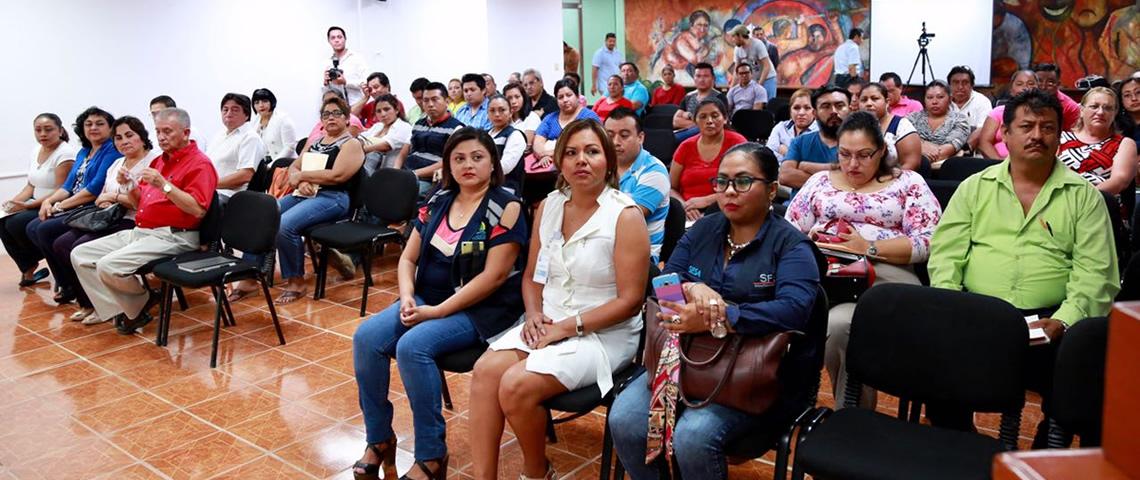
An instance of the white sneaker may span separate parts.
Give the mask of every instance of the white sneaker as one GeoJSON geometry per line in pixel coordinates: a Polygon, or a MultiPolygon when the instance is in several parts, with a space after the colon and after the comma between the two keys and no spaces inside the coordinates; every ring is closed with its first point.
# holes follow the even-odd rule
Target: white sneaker
{"type": "Polygon", "coordinates": [[[94,325],[106,322],[108,320],[99,318],[97,313],[93,312],[81,321],[83,325],[94,325]]]}
{"type": "Polygon", "coordinates": [[[81,309],[72,314],[69,318],[72,321],[77,322],[83,320],[94,313],[94,309],[81,308],[81,309]]]}

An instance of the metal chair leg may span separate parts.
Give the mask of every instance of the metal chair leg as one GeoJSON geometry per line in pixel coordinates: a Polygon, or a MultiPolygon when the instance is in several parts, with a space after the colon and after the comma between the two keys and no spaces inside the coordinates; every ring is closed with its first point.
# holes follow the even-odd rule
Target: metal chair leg
{"type": "Polygon", "coordinates": [[[546,414],[547,420],[546,424],[547,436],[549,443],[557,443],[558,439],[555,430],[552,415],[549,409],[547,409],[546,414]]]}
{"type": "Polygon", "coordinates": [[[371,277],[371,267],[372,253],[370,248],[363,251],[363,271],[365,278],[363,284],[360,311],[360,316],[362,317],[366,315],[366,310],[368,299],[368,290],[371,277]]]}
{"type": "Polygon", "coordinates": [[[441,385],[442,397],[445,408],[449,410],[454,410],[453,404],[450,393],[447,381],[446,380],[445,372],[441,369],[439,369],[439,372],[441,380],[441,385]]]}
{"type": "Polygon", "coordinates": [[[604,427],[603,442],[600,461],[601,463],[599,476],[600,480],[609,480],[613,454],[613,439],[608,420],[608,409],[604,427]]]}
{"type": "Polygon", "coordinates": [[[267,304],[279,341],[279,345],[285,345],[286,341],[281,328],[278,317],[273,300],[271,296],[267,280],[264,276],[259,276],[259,282],[262,287],[263,294],[266,300],[267,304]]]}
{"type": "Polygon", "coordinates": [[[212,348],[210,360],[210,367],[215,368],[217,364],[217,359],[219,339],[222,319],[224,312],[223,302],[225,301],[224,293],[224,289],[213,285],[211,288],[214,294],[216,302],[216,309],[212,342],[212,348]]]}
{"type": "Polygon", "coordinates": [[[188,309],[188,303],[185,296],[184,290],[178,286],[174,286],[174,292],[177,297],[180,309],[184,311],[188,309]]]}
{"type": "Polygon", "coordinates": [[[170,307],[170,298],[171,288],[168,283],[162,281],[161,290],[161,299],[159,315],[155,341],[156,346],[165,346],[165,333],[168,326],[170,307]]]}
{"type": "MultiPolygon", "coordinates": [[[[227,298],[224,296],[222,296],[225,315],[223,319],[223,323],[225,327],[231,327],[236,326],[236,321],[232,312],[230,303],[227,298]]],[[[217,287],[223,290],[222,291],[224,294],[224,287],[217,287]]]]}
{"type": "Polygon", "coordinates": [[[325,296],[325,289],[327,281],[327,272],[329,260],[329,248],[322,246],[321,250],[317,257],[316,274],[314,293],[314,300],[319,300],[325,296]]]}

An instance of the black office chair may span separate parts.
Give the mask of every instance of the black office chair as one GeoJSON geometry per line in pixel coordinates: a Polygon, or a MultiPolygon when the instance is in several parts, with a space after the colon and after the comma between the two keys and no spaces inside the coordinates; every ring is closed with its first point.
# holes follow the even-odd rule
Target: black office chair
{"type": "Polygon", "coordinates": [[[1124,214],[1119,201],[1115,196],[1107,192],[1101,191],[1108,213],[1108,215],[1113,233],[1114,247],[1117,253],[1118,267],[1119,271],[1124,271],[1128,263],[1131,256],[1130,241],[1130,234],[1122,218],[1124,214]]]}
{"type": "Polygon", "coordinates": [[[951,157],[942,163],[939,169],[933,172],[934,178],[944,180],[962,181],[972,175],[1000,162],[1000,160],[972,157],[951,157]]]}
{"type": "Polygon", "coordinates": [[[825,408],[817,409],[800,433],[792,476],[802,480],[804,472],[816,478],[946,479],[989,478],[993,455],[1016,448],[1024,400],[1024,361],[1028,345],[1028,329],[1021,312],[1000,299],[976,294],[903,284],[885,284],[871,288],[860,300],[855,310],[846,357],[847,374],[846,408],[836,411],[825,408]],[[951,405],[979,412],[1001,412],[1000,438],[921,425],[857,407],[863,384],[888,394],[926,404],[951,405]]]}
{"type": "Polygon", "coordinates": [[[790,104],[788,99],[786,98],[774,96],[773,92],[769,92],[769,98],[765,109],[772,112],[776,123],[790,119],[790,104]]]}
{"type": "Polygon", "coordinates": [[[315,269],[317,274],[314,298],[324,297],[327,280],[329,249],[345,251],[361,251],[363,258],[363,267],[365,278],[363,283],[360,316],[365,316],[371,278],[372,254],[385,244],[394,242],[404,246],[405,238],[401,232],[387,226],[411,220],[416,212],[416,202],[418,195],[418,182],[413,172],[401,169],[381,168],[360,182],[358,195],[369,214],[380,218],[378,223],[367,223],[355,220],[326,225],[313,229],[309,235],[310,240],[322,246],[315,269]]]}
{"type": "Polygon", "coordinates": [[[1058,347],[1054,370],[1053,395],[1045,413],[1049,419],[1048,448],[1069,448],[1074,434],[1080,437],[1080,446],[1084,448],[1100,446],[1105,386],[1105,370],[1109,322],[1106,317],[1085,319],[1075,324],[1066,331],[1058,347]]]}
{"type": "Polygon", "coordinates": [[[670,257],[678,242],[685,232],[686,217],[683,202],[675,197],[670,197],[669,208],[665,221],[664,230],[664,235],[660,255],[660,261],[666,263],[670,257]]]}
{"type": "MultiPolygon", "coordinates": [[[[231,282],[248,279],[256,279],[261,286],[280,344],[284,345],[285,341],[271,296],[265,274],[258,263],[248,262],[238,257],[217,250],[185,253],[156,266],[153,273],[162,283],[162,311],[155,343],[164,347],[167,343],[171,320],[171,292],[173,287],[193,288],[210,287],[215,299],[216,307],[210,366],[215,368],[217,361],[217,349],[223,318],[228,319],[228,324],[233,326],[233,317],[225,291],[225,285],[231,282]],[[189,262],[207,259],[223,259],[230,262],[205,271],[193,272],[181,269],[189,262]]],[[[280,216],[276,199],[264,193],[244,191],[235,194],[229,201],[224,212],[221,227],[221,243],[228,248],[235,248],[249,254],[267,255],[273,252],[280,223],[280,216]]]]}
{"type": "MultiPolygon", "coordinates": [[[[660,104],[648,108],[645,115],[647,117],[651,115],[656,116],[660,116],[672,118],[681,107],[679,105],[671,104],[660,104]]],[[[671,129],[671,122],[670,127],[671,129]]]]}
{"type": "Polygon", "coordinates": [[[763,143],[767,139],[775,125],[776,121],[772,113],[766,110],[741,109],[736,112],[732,115],[731,123],[734,129],[750,141],[763,143]]]}
{"type": "Polygon", "coordinates": [[[925,181],[939,203],[943,212],[947,209],[952,198],[961,181],[955,180],[933,179],[927,179],[925,181]]]}
{"type": "Polygon", "coordinates": [[[646,128],[644,131],[645,136],[643,146],[647,151],[662,162],[667,169],[670,167],[677,145],[672,129],[646,128]]]}
{"type": "Polygon", "coordinates": [[[1118,302],[1140,300],[1140,255],[1132,257],[1122,274],[1121,289],[1114,300],[1118,302]]]}

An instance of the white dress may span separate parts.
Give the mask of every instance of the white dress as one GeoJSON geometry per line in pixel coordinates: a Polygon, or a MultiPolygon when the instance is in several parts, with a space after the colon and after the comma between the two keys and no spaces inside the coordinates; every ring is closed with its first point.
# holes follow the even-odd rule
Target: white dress
{"type": "MultiPolygon", "coordinates": [[[[548,275],[543,290],[543,312],[553,320],[574,322],[574,316],[591,310],[616,298],[617,290],[613,255],[617,221],[622,210],[637,205],[630,197],[620,191],[607,187],[599,197],[599,207],[583,226],[563,243],[561,232],[564,206],[569,196],[556,189],[547,196],[539,229],[541,244],[540,256],[549,255],[548,275]]],[[[532,351],[521,338],[521,323],[502,334],[489,345],[492,350],[517,350],[529,353],[526,363],[527,371],[552,375],[571,391],[594,384],[598,385],[604,396],[613,386],[612,373],[632,362],[637,348],[642,321],[638,314],[605,329],[589,333],[582,337],[571,337],[559,343],[532,351]]]]}

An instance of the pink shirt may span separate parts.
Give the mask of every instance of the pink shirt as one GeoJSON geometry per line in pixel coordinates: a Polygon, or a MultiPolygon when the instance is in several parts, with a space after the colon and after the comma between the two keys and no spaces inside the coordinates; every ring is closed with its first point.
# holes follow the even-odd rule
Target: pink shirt
{"type": "Polygon", "coordinates": [[[1079,119],[1081,110],[1080,104],[1058,89],[1057,92],[1057,96],[1061,104],[1063,112],[1063,130],[1072,130],[1079,119]]]}
{"type": "Polygon", "coordinates": [[[889,113],[899,116],[905,117],[911,113],[924,110],[924,107],[922,103],[918,101],[905,96],[902,96],[899,103],[889,108],[889,113]]]}
{"type": "Polygon", "coordinates": [[[1005,146],[1002,135],[1003,118],[1005,105],[1000,105],[1002,106],[995,107],[988,116],[996,122],[998,128],[996,130],[994,135],[993,142],[995,149],[1001,158],[1004,158],[1008,156],[1008,148],[1005,146]]]}

